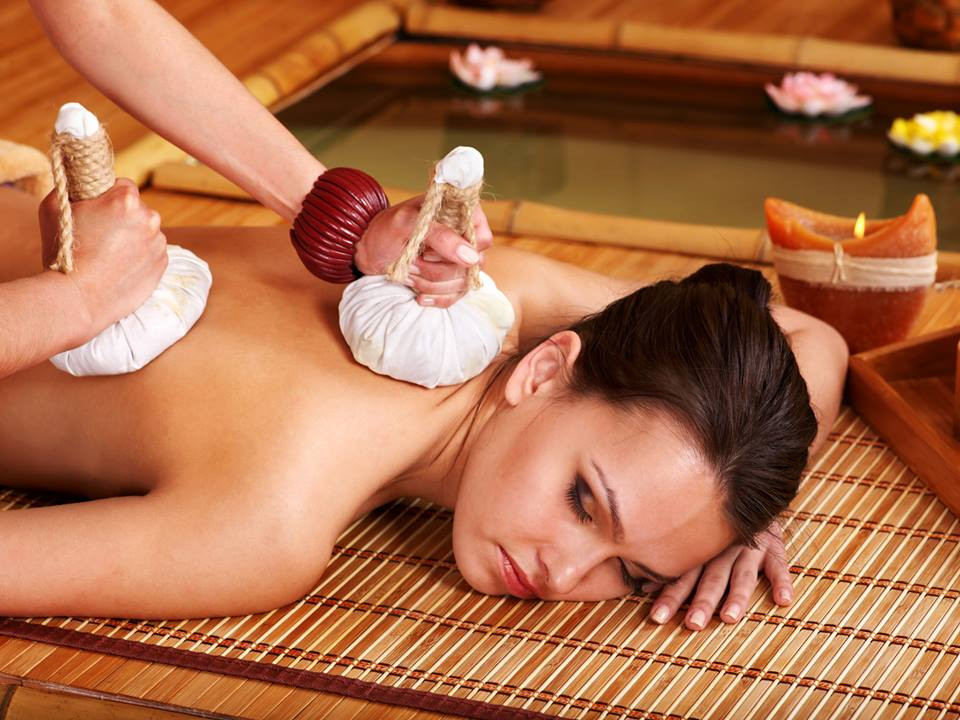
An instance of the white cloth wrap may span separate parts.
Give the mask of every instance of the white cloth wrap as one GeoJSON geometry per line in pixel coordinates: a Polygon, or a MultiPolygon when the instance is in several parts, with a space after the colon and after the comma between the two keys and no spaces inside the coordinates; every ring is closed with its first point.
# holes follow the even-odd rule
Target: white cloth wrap
{"type": "Polygon", "coordinates": [[[473,186],[481,181],[484,175],[484,161],[481,153],[473,147],[467,146],[458,146],[449,152],[437,165],[433,181],[438,184],[449,184],[463,190],[473,186]]]}
{"type": "Polygon", "coordinates": [[[390,282],[385,275],[373,275],[360,278],[346,287],[339,306],[340,328],[357,361],[375,372],[429,388],[462,383],[482,372],[499,353],[504,339],[515,321],[514,310],[509,300],[496,286],[491,277],[481,271],[481,287],[471,291],[449,308],[425,307],[417,304],[415,291],[406,286],[390,282]]]}
{"type": "Polygon", "coordinates": [[[833,251],[821,250],[792,250],[773,245],[772,252],[774,265],[779,275],[816,284],[828,285],[843,289],[887,289],[904,290],[931,286],[935,281],[937,269],[937,252],[919,256],[893,258],[853,256],[844,252],[840,243],[835,243],[833,251]]]}
{"type": "Polygon", "coordinates": [[[76,376],[107,375],[123,374],[139,370],[184,336],[194,325],[204,310],[212,281],[212,276],[206,263],[191,252],[178,246],[171,245],[167,247],[168,266],[155,291],[137,310],[112,325],[83,345],[52,357],[51,362],[59,369],[76,376]]]}
{"type": "Polygon", "coordinates": [[[68,102],[61,106],[55,124],[55,132],[59,134],[66,132],[79,139],[84,139],[95,134],[100,128],[100,124],[96,116],[79,103],[75,102],[68,102]]]}

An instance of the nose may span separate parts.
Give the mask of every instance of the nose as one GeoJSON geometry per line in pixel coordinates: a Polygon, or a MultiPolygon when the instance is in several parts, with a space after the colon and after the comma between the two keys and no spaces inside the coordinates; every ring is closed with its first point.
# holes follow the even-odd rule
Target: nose
{"type": "Polygon", "coordinates": [[[573,592],[588,573],[605,559],[599,548],[590,549],[582,547],[572,551],[554,547],[543,547],[539,553],[545,588],[550,595],[564,595],[573,592]]]}

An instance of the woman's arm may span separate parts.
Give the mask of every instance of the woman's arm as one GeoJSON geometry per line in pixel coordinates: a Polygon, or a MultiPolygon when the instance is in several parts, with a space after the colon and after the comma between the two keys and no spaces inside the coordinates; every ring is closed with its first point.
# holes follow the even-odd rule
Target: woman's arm
{"type": "MultiPolygon", "coordinates": [[[[87,80],[142,123],[225,176],[288,221],[293,221],[316,178],[327,169],[187,30],[153,0],[30,0],[33,9],[55,47],[87,80]]],[[[447,307],[467,292],[465,267],[476,263],[476,255],[462,237],[435,222],[425,241],[431,252],[419,266],[423,271],[413,282],[420,304],[447,307]]],[[[421,198],[414,198],[378,214],[357,245],[356,265],[365,274],[379,274],[399,255],[414,226],[421,198]]],[[[484,215],[479,209],[474,217],[480,257],[493,241],[484,215]]]]}
{"type": "Polygon", "coordinates": [[[239,185],[256,199],[289,221],[298,214],[302,200],[324,167],[200,42],[153,0],[30,0],[34,11],[55,47],[86,79],[117,104],[147,126],[239,185]]]}
{"type": "Polygon", "coordinates": [[[167,266],[166,239],[160,229],[160,217],[141,203],[136,186],[123,179],[101,197],[73,204],[76,227],[75,270],[68,275],[47,269],[33,276],[23,276],[51,263],[57,252],[58,210],[53,193],[42,203],[37,227],[36,200],[12,189],[0,195],[0,212],[5,222],[0,244],[4,246],[0,263],[0,379],[45,360],[58,353],[79,346],[139,306],[152,292],[167,266]],[[24,263],[39,233],[42,238],[43,258],[35,257],[30,265],[24,263]]]}
{"type": "Polygon", "coordinates": [[[516,309],[519,325],[519,341],[522,348],[570,325],[586,315],[600,310],[611,302],[632,292],[649,283],[636,280],[624,280],[601,274],[538,254],[510,247],[498,246],[487,252],[484,267],[510,299],[516,309]]]}
{"type": "Polygon", "coordinates": [[[832,326],[800,311],[781,305],[771,305],[772,315],[788,337],[809,392],[811,403],[818,420],[818,432],[810,448],[811,455],[820,448],[832,428],[839,410],[847,369],[849,351],[843,338],[832,326]]]}

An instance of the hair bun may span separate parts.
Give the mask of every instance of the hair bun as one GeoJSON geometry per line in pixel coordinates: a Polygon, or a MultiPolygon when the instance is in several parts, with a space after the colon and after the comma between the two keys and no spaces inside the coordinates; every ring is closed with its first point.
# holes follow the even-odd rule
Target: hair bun
{"type": "Polygon", "coordinates": [[[769,302],[772,290],[770,283],[759,271],[745,268],[729,263],[713,263],[704,266],[681,281],[682,285],[702,284],[728,286],[733,288],[735,292],[742,293],[747,296],[761,308],[766,309],[769,302]]]}

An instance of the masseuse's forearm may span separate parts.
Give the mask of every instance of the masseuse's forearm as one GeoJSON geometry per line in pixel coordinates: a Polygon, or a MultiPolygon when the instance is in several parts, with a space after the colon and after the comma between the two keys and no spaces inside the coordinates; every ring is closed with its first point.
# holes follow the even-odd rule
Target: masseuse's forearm
{"type": "Polygon", "coordinates": [[[60,352],[82,344],[86,339],[91,322],[85,311],[76,286],[66,275],[52,271],[45,271],[37,275],[0,284],[0,379],[41,362],[60,352]]]}
{"type": "Polygon", "coordinates": [[[289,221],[293,219],[315,178],[326,169],[246,89],[200,42],[153,0],[30,0],[35,13],[55,47],[91,84],[148,127],[228,178],[289,221]]]}

